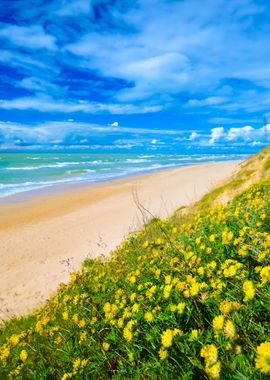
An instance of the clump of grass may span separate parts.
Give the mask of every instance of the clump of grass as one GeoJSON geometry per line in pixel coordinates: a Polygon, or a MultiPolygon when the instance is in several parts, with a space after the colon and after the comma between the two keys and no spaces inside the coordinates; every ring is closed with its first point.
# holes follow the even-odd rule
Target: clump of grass
{"type": "Polygon", "coordinates": [[[107,260],[101,259],[87,260],[80,272],[72,273],[69,285],[62,285],[55,296],[43,307],[28,318],[11,320],[1,329],[0,346],[0,379],[7,379],[148,379],[268,379],[270,372],[270,317],[270,238],[269,234],[270,216],[270,181],[265,181],[254,185],[227,204],[205,209],[193,216],[189,216],[187,223],[177,224],[175,218],[167,220],[153,219],[144,229],[129,236],[107,260]]]}
{"type": "Polygon", "coordinates": [[[265,161],[263,165],[263,169],[265,170],[269,170],[270,168],[270,157],[268,157],[265,161]]]}

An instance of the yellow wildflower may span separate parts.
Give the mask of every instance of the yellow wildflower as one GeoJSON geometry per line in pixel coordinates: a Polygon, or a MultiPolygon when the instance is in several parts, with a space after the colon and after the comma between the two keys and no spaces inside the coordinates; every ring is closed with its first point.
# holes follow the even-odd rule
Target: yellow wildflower
{"type": "Polygon", "coordinates": [[[172,285],[166,285],[164,288],[163,295],[164,299],[168,299],[170,297],[170,293],[172,288],[172,285]]]}
{"type": "Polygon", "coordinates": [[[130,329],[126,327],[125,327],[123,332],[123,336],[128,342],[132,340],[133,335],[130,329]]]}
{"type": "Polygon", "coordinates": [[[177,290],[181,292],[182,291],[184,290],[186,285],[185,282],[181,281],[183,282],[178,282],[177,286],[176,287],[177,290]]]}
{"type": "Polygon", "coordinates": [[[59,336],[57,337],[56,338],[54,341],[56,344],[60,344],[62,342],[62,338],[59,336]]]}
{"type": "Polygon", "coordinates": [[[199,330],[197,329],[193,329],[191,332],[189,340],[192,341],[194,341],[198,339],[199,330]]]}
{"type": "Polygon", "coordinates": [[[136,282],[136,276],[132,275],[134,276],[130,276],[129,281],[132,285],[133,284],[136,282]]]}
{"type": "Polygon", "coordinates": [[[185,306],[185,302],[182,302],[178,304],[177,306],[177,310],[181,315],[183,313],[185,306]]]}
{"type": "Polygon", "coordinates": [[[181,330],[177,328],[176,328],[174,329],[173,330],[173,336],[176,336],[178,334],[183,333],[182,330],[181,330]]]}
{"type": "Polygon", "coordinates": [[[161,336],[161,339],[163,347],[167,348],[171,346],[172,342],[172,341],[174,334],[173,330],[168,329],[164,331],[161,336]]]}
{"type": "Polygon", "coordinates": [[[10,349],[8,345],[7,344],[3,344],[5,345],[1,346],[0,357],[0,361],[3,361],[7,359],[10,353],[10,349]]]}
{"type": "Polygon", "coordinates": [[[158,353],[161,360],[164,360],[167,356],[167,352],[166,348],[165,350],[162,348],[161,348],[158,353]]]}
{"type": "Polygon", "coordinates": [[[22,350],[20,353],[20,359],[24,362],[27,360],[28,356],[28,354],[26,350],[22,350]]]}
{"type": "Polygon", "coordinates": [[[67,380],[67,379],[72,377],[72,373],[65,373],[61,378],[61,380],[67,380]]]}
{"type": "Polygon", "coordinates": [[[136,293],[132,293],[130,297],[130,301],[133,302],[134,302],[137,296],[137,294],[136,293]]]}
{"type": "Polygon", "coordinates": [[[76,314],[74,314],[72,318],[72,321],[77,324],[78,322],[78,315],[76,314]]]}
{"type": "Polygon", "coordinates": [[[199,238],[198,236],[195,240],[196,245],[199,245],[201,243],[202,237],[200,236],[199,238]]]}
{"type": "Polygon", "coordinates": [[[199,275],[204,275],[205,270],[204,267],[199,267],[197,271],[199,275]]]}
{"type": "Polygon", "coordinates": [[[211,234],[209,237],[209,240],[210,242],[214,242],[216,239],[216,235],[215,234],[211,234]]]}
{"type": "Polygon", "coordinates": [[[157,278],[160,276],[161,270],[160,269],[156,269],[155,274],[157,278]]]}
{"type": "Polygon", "coordinates": [[[196,296],[199,292],[200,288],[200,284],[198,283],[193,283],[190,288],[190,295],[192,296],[196,296]]]}
{"type": "Polygon", "coordinates": [[[95,317],[93,317],[90,321],[91,326],[92,325],[96,323],[97,322],[97,318],[95,317]]]}
{"type": "Polygon", "coordinates": [[[221,366],[220,361],[215,362],[217,363],[211,364],[206,363],[205,370],[210,379],[218,379],[220,374],[221,366]]]}
{"type": "Polygon", "coordinates": [[[139,305],[140,304],[136,303],[132,306],[132,313],[137,313],[139,310],[139,305]]]}
{"type": "Polygon", "coordinates": [[[270,282],[270,266],[267,266],[263,268],[262,269],[260,273],[261,280],[262,284],[266,284],[266,283],[270,282]]]}
{"type": "Polygon", "coordinates": [[[19,335],[14,334],[9,338],[9,342],[11,346],[12,345],[16,346],[18,344],[20,337],[19,335]]]}
{"type": "Polygon", "coordinates": [[[231,240],[232,240],[234,235],[233,236],[233,232],[226,229],[222,232],[222,243],[226,245],[227,243],[228,245],[231,240]]]}
{"type": "Polygon", "coordinates": [[[255,362],[256,364],[256,368],[258,368],[261,372],[266,374],[270,372],[270,342],[264,342],[259,345],[256,350],[257,354],[255,362]]]}
{"type": "Polygon", "coordinates": [[[165,284],[168,285],[171,283],[171,279],[172,280],[170,275],[166,275],[168,276],[165,276],[165,284]]]}
{"type": "Polygon", "coordinates": [[[110,344],[106,342],[103,342],[102,347],[104,351],[108,351],[110,346],[110,344]]]}
{"type": "Polygon", "coordinates": [[[234,324],[233,323],[231,320],[227,320],[225,323],[224,328],[224,332],[225,336],[229,339],[233,339],[234,338],[236,333],[234,324]]]}
{"type": "Polygon", "coordinates": [[[204,346],[203,346],[200,353],[201,357],[205,358],[206,362],[210,364],[212,364],[216,363],[218,355],[218,351],[216,346],[213,344],[209,344],[204,346]]]}
{"type": "Polygon", "coordinates": [[[143,244],[143,248],[147,248],[149,245],[149,241],[146,240],[143,244]]]}
{"type": "Polygon", "coordinates": [[[80,344],[85,340],[87,335],[86,331],[83,331],[80,335],[79,342],[80,344]]]}
{"type": "Polygon", "coordinates": [[[130,320],[127,324],[127,328],[131,330],[133,326],[134,324],[135,326],[136,322],[135,320],[130,320]]]}
{"type": "Polygon", "coordinates": [[[252,281],[248,280],[246,280],[243,284],[243,290],[245,294],[245,296],[244,301],[246,302],[252,299],[254,299],[253,298],[255,294],[255,289],[252,281]]]}
{"type": "Polygon", "coordinates": [[[224,317],[223,315],[219,315],[219,316],[214,317],[213,322],[213,327],[215,331],[215,333],[217,333],[221,330],[223,329],[224,321],[224,317]]]}
{"type": "Polygon", "coordinates": [[[85,367],[88,361],[88,359],[82,359],[81,362],[81,366],[82,368],[85,367]]]}
{"type": "Polygon", "coordinates": [[[85,324],[85,320],[84,319],[80,319],[82,320],[79,320],[78,325],[82,328],[84,328],[86,323],[85,324]]]}
{"type": "Polygon", "coordinates": [[[103,308],[103,309],[105,313],[109,313],[111,310],[111,306],[109,302],[106,302],[103,308]]]}
{"type": "Polygon", "coordinates": [[[119,318],[117,324],[119,328],[122,328],[123,326],[123,319],[121,318],[119,318]]]}
{"type": "Polygon", "coordinates": [[[152,322],[154,318],[152,313],[150,312],[146,312],[144,315],[144,317],[147,322],[152,322]]]}
{"type": "Polygon", "coordinates": [[[64,311],[62,314],[62,318],[64,321],[68,320],[68,311],[64,311]]]}
{"type": "Polygon", "coordinates": [[[240,304],[238,302],[234,301],[223,301],[220,306],[220,311],[224,314],[228,314],[234,309],[238,309],[240,308],[240,304]]]}

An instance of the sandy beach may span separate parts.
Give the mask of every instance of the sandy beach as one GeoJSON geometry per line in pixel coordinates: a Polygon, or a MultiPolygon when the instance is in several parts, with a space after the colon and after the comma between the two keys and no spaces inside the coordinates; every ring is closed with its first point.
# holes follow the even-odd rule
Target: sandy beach
{"type": "Polygon", "coordinates": [[[237,167],[240,161],[230,161],[181,167],[154,173],[131,177],[100,184],[78,188],[69,189],[45,195],[39,195],[14,204],[0,204],[0,211],[1,215],[0,222],[0,319],[6,319],[14,315],[26,314],[34,308],[41,305],[57,288],[60,283],[68,281],[70,271],[77,270],[84,259],[102,254],[106,256],[112,249],[118,245],[131,230],[139,228],[145,219],[152,215],[166,217],[179,207],[193,203],[218,183],[230,175],[237,167]],[[150,212],[142,215],[136,203],[135,198],[150,212]]]}

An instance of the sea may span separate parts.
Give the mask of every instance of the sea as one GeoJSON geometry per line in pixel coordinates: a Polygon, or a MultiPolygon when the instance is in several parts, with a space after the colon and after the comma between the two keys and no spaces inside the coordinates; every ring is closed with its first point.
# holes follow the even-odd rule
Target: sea
{"type": "Polygon", "coordinates": [[[119,178],[171,168],[194,164],[212,162],[234,160],[243,160],[249,156],[246,154],[169,154],[162,153],[158,154],[136,153],[57,153],[53,152],[49,153],[0,153],[0,200],[11,195],[29,192],[36,190],[41,190],[45,192],[50,189],[53,189],[60,185],[71,185],[88,184],[107,181],[119,178]]]}

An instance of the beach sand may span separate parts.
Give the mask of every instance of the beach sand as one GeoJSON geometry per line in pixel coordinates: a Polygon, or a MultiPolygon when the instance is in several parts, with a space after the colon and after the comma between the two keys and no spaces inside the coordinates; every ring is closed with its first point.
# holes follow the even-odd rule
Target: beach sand
{"type": "Polygon", "coordinates": [[[67,282],[69,278],[68,272],[78,269],[84,259],[97,256],[101,254],[107,256],[111,250],[117,246],[131,230],[139,228],[143,222],[152,215],[163,217],[169,216],[176,208],[193,203],[210,190],[214,185],[228,177],[237,167],[240,161],[230,161],[189,166],[171,169],[159,172],[126,178],[96,185],[68,189],[45,195],[37,195],[32,198],[13,204],[0,204],[0,318],[4,319],[28,313],[34,308],[43,304],[61,282],[67,282]],[[141,213],[136,202],[136,198],[148,212],[141,213]]]}

